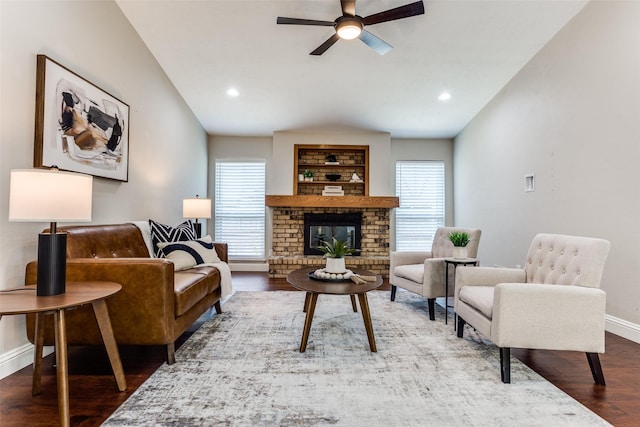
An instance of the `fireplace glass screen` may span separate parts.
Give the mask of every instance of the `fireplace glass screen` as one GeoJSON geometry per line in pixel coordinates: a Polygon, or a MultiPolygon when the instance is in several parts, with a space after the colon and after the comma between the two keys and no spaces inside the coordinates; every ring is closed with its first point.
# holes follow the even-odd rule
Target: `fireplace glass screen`
{"type": "Polygon", "coordinates": [[[353,214],[305,214],[304,235],[304,255],[319,255],[323,253],[316,248],[326,242],[331,242],[334,237],[338,240],[346,241],[350,248],[360,249],[361,219],[361,215],[357,213],[353,214]]]}

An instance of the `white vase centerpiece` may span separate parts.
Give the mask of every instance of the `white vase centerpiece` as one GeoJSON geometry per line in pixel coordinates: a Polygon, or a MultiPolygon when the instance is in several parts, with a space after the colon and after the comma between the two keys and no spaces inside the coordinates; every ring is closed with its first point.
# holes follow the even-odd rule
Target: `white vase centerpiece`
{"type": "Polygon", "coordinates": [[[453,245],[453,257],[457,259],[463,259],[468,257],[468,252],[466,247],[470,240],[468,233],[464,231],[452,231],[448,236],[453,245]]]}
{"type": "Polygon", "coordinates": [[[331,242],[324,242],[316,248],[323,253],[326,260],[326,264],[325,271],[328,273],[341,274],[346,272],[345,260],[344,256],[351,255],[357,251],[349,247],[348,242],[338,240],[334,237],[331,242]]]}
{"type": "Polygon", "coordinates": [[[335,274],[341,274],[346,272],[345,258],[326,258],[326,263],[325,272],[335,274]]]}

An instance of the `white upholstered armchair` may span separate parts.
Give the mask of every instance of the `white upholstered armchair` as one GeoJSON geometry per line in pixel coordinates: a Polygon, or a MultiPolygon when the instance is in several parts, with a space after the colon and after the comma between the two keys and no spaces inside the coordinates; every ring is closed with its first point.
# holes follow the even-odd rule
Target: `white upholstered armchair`
{"type": "MultiPolygon", "coordinates": [[[[453,247],[448,235],[453,231],[464,231],[469,234],[470,240],[467,246],[468,257],[473,258],[477,256],[478,247],[482,230],[456,227],[439,227],[435,233],[431,251],[417,251],[391,252],[390,259],[389,281],[391,285],[391,301],[395,301],[397,286],[423,296],[427,298],[430,320],[435,320],[434,308],[436,298],[445,296],[445,265],[444,258],[452,256],[453,247]]],[[[453,281],[449,281],[449,288],[450,296],[453,296],[453,281]]]]}
{"type": "Polygon", "coordinates": [[[604,353],[605,293],[599,287],[610,244],[607,240],[562,235],[538,234],[531,244],[523,269],[476,267],[458,267],[456,274],[454,309],[458,317],[457,335],[462,338],[465,322],[500,347],[501,376],[503,383],[510,383],[510,348],[517,348],[582,351],[586,353],[595,384],[606,385],[597,353],[604,353]]]}

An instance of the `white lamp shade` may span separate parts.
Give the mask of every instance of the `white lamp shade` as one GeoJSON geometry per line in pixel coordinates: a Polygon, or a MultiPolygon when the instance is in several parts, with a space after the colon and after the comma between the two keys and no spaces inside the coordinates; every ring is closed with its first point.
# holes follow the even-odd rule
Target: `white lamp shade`
{"type": "Polygon", "coordinates": [[[92,206],[92,190],[93,176],[55,170],[35,169],[11,170],[9,210],[9,220],[27,222],[91,222],[92,206]]]}
{"type": "Polygon", "coordinates": [[[190,199],[183,199],[183,217],[187,219],[207,218],[211,218],[211,199],[192,198],[190,199]]]}

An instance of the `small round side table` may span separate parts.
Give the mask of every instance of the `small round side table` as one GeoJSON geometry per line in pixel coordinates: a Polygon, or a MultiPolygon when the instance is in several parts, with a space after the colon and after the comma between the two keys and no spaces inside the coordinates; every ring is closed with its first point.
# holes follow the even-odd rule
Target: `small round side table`
{"type": "Polygon", "coordinates": [[[109,316],[105,299],[121,290],[122,285],[112,282],[66,282],[66,293],[50,296],[36,296],[36,285],[30,285],[10,293],[0,293],[0,319],[5,315],[14,315],[36,313],[35,348],[32,389],[32,394],[36,395],[40,393],[43,345],[44,341],[43,328],[43,315],[54,314],[55,338],[55,346],[59,417],[61,426],[70,426],[68,375],[67,342],[65,319],[65,311],[87,304],[91,304],[103,339],[119,390],[123,392],[126,388],[126,381],[109,316]]]}
{"type": "MultiPolygon", "coordinates": [[[[454,283],[453,284],[455,287],[455,272],[458,265],[467,266],[469,265],[478,266],[480,261],[476,258],[458,258],[448,257],[444,259],[445,263],[445,324],[447,324],[448,316],[448,308],[453,308],[453,306],[449,304],[449,295],[448,291],[449,287],[449,266],[454,266],[452,277],[454,283]]],[[[455,318],[455,311],[454,314],[454,330],[456,325],[455,318]]]]}

